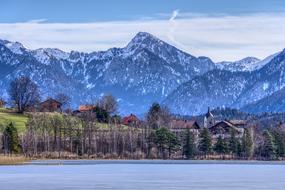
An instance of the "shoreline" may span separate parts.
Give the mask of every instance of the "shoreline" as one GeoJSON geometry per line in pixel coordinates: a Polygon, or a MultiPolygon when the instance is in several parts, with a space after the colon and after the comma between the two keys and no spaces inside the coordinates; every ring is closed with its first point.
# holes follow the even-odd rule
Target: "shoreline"
{"type": "Polygon", "coordinates": [[[8,156],[0,155],[0,166],[13,165],[23,165],[29,161],[32,161],[28,158],[23,156],[17,156],[11,155],[13,156],[8,156]]]}
{"type": "Polygon", "coordinates": [[[164,164],[168,165],[175,164],[196,164],[200,165],[207,164],[211,164],[216,165],[220,164],[231,165],[285,165],[285,160],[258,160],[254,159],[250,160],[236,159],[230,159],[226,160],[220,159],[197,159],[189,160],[171,159],[167,160],[159,159],[102,159],[74,158],[70,159],[50,158],[30,158],[22,156],[8,156],[0,155],[0,166],[27,165],[89,165],[112,164],[164,164]]]}
{"type": "Polygon", "coordinates": [[[127,165],[138,164],[149,164],[160,165],[158,164],[167,165],[217,165],[221,164],[228,165],[285,165],[285,161],[270,161],[248,160],[146,160],[148,159],[142,160],[102,160],[88,159],[66,160],[58,159],[54,159],[52,160],[31,160],[30,162],[26,162],[25,165],[105,165],[112,164],[116,165],[116,164],[120,165],[129,164],[127,165]]]}

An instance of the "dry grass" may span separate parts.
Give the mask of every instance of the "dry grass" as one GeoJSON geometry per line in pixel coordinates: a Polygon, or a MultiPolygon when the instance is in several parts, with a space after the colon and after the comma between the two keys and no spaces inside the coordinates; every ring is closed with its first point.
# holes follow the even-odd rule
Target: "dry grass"
{"type": "Polygon", "coordinates": [[[28,161],[29,161],[29,159],[23,156],[8,156],[0,155],[0,165],[19,165],[24,163],[28,161]]]}

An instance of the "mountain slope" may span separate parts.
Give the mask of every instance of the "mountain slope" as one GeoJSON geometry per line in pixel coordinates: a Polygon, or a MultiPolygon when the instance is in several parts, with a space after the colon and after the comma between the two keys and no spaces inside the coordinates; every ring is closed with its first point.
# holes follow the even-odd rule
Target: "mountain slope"
{"type": "Polygon", "coordinates": [[[274,54],[267,57],[263,60],[253,57],[247,57],[241,60],[233,62],[226,62],[228,61],[220,62],[216,63],[217,68],[223,70],[231,71],[234,72],[245,71],[249,71],[251,72],[257,70],[261,68],[271,61],[274,57],[278,55],[281,52],[274,54]]]}
{"type": "Polygon", "coordinates": [[[271,95],[257,101],[249,104],[241,108],[241,110],[251,113],[255,113],[274,112],[285,112],[285,88],[283,88],[280,90],[275,92],[271,95]]]}
{"type": "Polygon", "coordinates": [[[106,51],[87,53],[73,51],[69,53],[56,49],[48,48],[44,49],[30,50],[26,48],[18,42],[14,43],[3,40],[0,41],[0,76],[4,78],[0,83],[0,87],[5,90],[1,92],[0,96],[4,94],[6,97],[10,81],[16,77],[22,75],[30,76],[39,86],[44,97],[48,96],[52,96],[60,92],[70,95],[73,103],[73,107],[77,107],[79,104],[92,102],[101,95],[105,93],[110,93],[117,97],[120,103],[121,112],[125,113],[136,112],[140,113],[145,112],[150,104],[155,101],[160,102],[170,93],[181,84],[195,77],[203,74],[215,68],[215,64],[207,57],[195,57],[180,50],[162,41],[150,34],[143,32],[139,32],[125,48],[113,48],[106,51]]]}
{"type": "Polygon", "coordinates": [[[201,76],[199,76],[183,84],[171,93],[166,99],[163,103],[170,107],[173,112],[188,115],[195,115],[200,114],[205,112],[208,106],[213,107],[219,107],[221,106],[230,107],[240,95],[241,92],[245,90],[248,86],[247,79],[250,75],[249,73],[238,72],[234,73],[229,71],[219,70],[213,70],[201,76]]]}
{"type": "Polygon", "coordinates": [[[233,62],[229,62],[223,61],[225,62],[220,62],[216,64],[218,68],[222,70],[233,71],[252,71],[257,69],[261,66],[264,66],[259,64],[260,60],[254,57],[248,57],[241,60],[233,62]]]}
{"type": "Polygon", "coordinates": [[[260,69],[252,72],[232,72],[224,70],[216,70],[210,71],[201,76],[199,76],[183,84],[171,93],[163,103],[167,105],[176,113],[192,115],[199,114],[206,111],[208,106],[213,107],[225,106],[227,107],[240,108],[252,102],[257,101],[281,89],[285,86],[285,49],[260,69]]]}

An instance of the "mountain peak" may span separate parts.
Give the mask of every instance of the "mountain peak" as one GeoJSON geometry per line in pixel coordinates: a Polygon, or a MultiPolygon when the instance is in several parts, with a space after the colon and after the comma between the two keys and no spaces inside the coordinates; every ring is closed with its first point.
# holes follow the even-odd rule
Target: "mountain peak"
{"type": "Polygon", "coordinates": [[[247,57],[240,60],[232,62],[228,62],[226,61],[217,63],[216,65],[219,69],[231,71],[233,72],[238,71],[253,71],[258,69],[262,67],[264,65],[259,63],[263,62],[259,59],[255,57],[247,57]]]}
{"type": "Polygon", "coordinates": [[[137,40],[149,38],[155,38],[156,40],[156,37],[151,34],[147,32],[138,32],[133,39],[133,40],[137,40]]]}
{"type": "Polygon", "coordinates": [[[159,42],[163,42],[156,37],[149,33],[145,32],[140,32],[135,35],[135,36],[130,42],[127,46],[127,49],[132,51],[138,49],[139,47],[144,48],[148,46],[150,46],[159,42]]]}
{"type": "Polygon", "coordinates": [[[242,59],[236,62],[249,63],[247,64],[254,63],[261,61],[261,60],[255,57],[247,57],[243,59],[242,59]]]}
{"type": "Polygon", "coordinates": [[[68,53],[56,48],[44,48],[44,51],[49,55],[54,57],[58,59],[67,59],[69,57],[69,53],[68,53]]]}
{"type": "Polygon", "coordinates": [[[5,48],[11,49],[9,50],[16,54],[23,54],[23,53],[25,50],[25,48],[21,43],[17,42],[12,42],[5,40],[0,40],[0,44],[4,45],[5,46],[7,47],[5,48]]]}

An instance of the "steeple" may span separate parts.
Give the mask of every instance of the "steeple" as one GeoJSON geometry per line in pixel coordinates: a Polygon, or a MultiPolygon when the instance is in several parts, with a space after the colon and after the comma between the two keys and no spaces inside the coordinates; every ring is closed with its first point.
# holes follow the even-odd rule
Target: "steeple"
{"type": "Polygon", "coordinates": [[[208,113],[207,111],[206,116],[207,118],[214,117],[212,113],[211,112],[210,107],[208,107],[208,113]]]}
{"type": "Polygon", "coordinates": [[[208,110],[204,118],[204,127],[210,128],[211,127],[215,125],[215,120],[213,114],[211,112],[210,107],[208,107],[208,110]]]}

